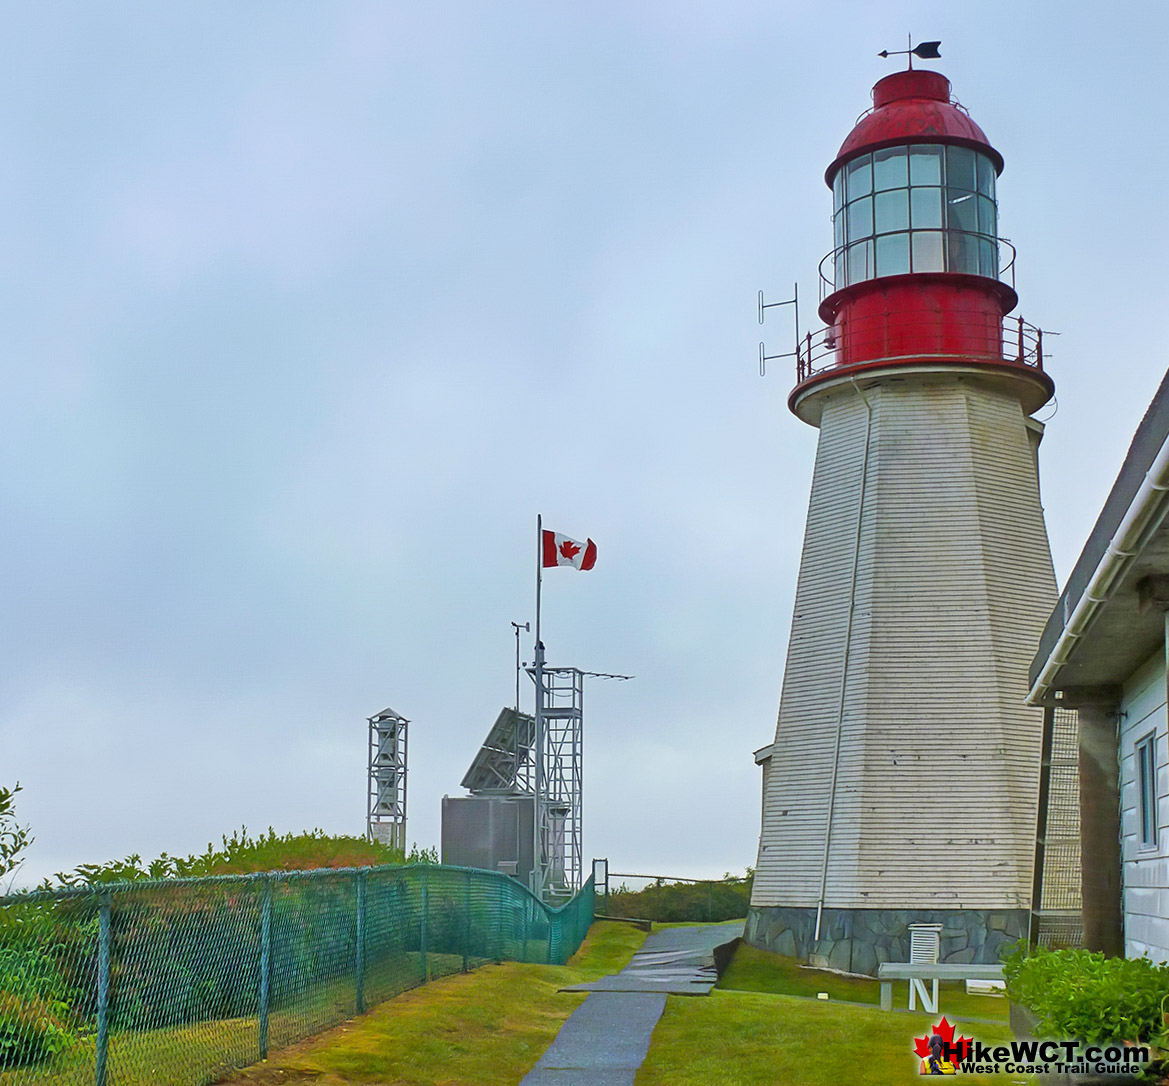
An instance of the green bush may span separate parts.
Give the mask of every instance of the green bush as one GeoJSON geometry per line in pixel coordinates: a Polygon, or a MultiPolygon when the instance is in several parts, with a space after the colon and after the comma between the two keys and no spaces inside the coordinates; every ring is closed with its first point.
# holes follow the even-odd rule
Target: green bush
{"type": "MultiPolygon", "coordinates": [[[[408,857],[400,850],[353,835],[330,835],[319,829],[300,833],[277,834],[272,827],[254,839],[245,826],[228,837],[223,835],[221,848],[209,843],[204,853],[175,858],[165,852],[145,865],[139,854],[99,864],[81,864],[71,872],[60,872],[55,876],[61,886],[80,886],[181,877],[195,877],[328,868],[342,868],[389,864],[438,862],[436,850],[413,847],[408,857]]],[[[43,888],[52,888],[47,881],[43,888]]]]}
{"type": "Polygon", "coordinates": [[[63,1002],[47,1000],[35,995],[19,996],[7,991],[0,991],[0,1068],[8,1069],[39,1063],[76,1042],[76,1035],[68,1020],[69,1008],[63,1002]]]}
{"type": "Polygon", "coordinates": [[[691,883],[659,881],[639,891],[630,891],[624,885],[610,892],[607,903],[603,896],[598,899],[597,909],[613,916],[646,919],[661,922],[719,922],[747,917],[754,872],[748,870],[744,877],[725,875],[723,880],[691,883]]]}
{"type": "Polygon", "coordinates": [[[58,997],[64,994],[65,986],[54,961],[39,949],[31,947],[0,946],[0,991],[22,997],[31,996],[58,997]]]}
{"type": "Polygon", "coordinates": [[[1146,1043],[1158,1042],[1163,1038],[1162,1000],[1169,996],[1169,965],[1155,965],[1146,958],[1126,959],[1083,950],[1030,948],[1023,942],[1004,957],[1004,968],[1009,998],[1031,1010],[1038,1018],[1036,1029],[1041,1036],[1056,1038],[1074,1038],[1088,1044],[1123,1041],[1146,1043]]]}
{"type": "Polygon", "coordinates": [[[61,973],[56,959],[62,947],[54,937],[53,917],[44,905],[30,903],[0,911],[0,1068],[11,1068],[39,1062],[74,1043],[78,1035],[70,1005],[80,993],[61,973]]]}
{"type": "Polygon", "coordinates": [[[34,841],[27,826],[21,826],[16,821],[14,806],[15,795],[23,789],[18,781],[12,789],[0,786],[0,876],[5,875],[19,867],[23,861],[21,855],[34,841]]]}

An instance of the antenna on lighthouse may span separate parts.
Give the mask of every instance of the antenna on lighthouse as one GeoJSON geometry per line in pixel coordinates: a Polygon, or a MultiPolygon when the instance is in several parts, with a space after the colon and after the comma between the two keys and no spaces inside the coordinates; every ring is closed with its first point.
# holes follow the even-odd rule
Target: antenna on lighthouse
{"type": "Polygon", "coordinates": [[[773,303],[765,303],[763,290],[758,291],[758,317],[760,326],[764,323],[766,309],[789,305],[794,305],[795,335],[794,339],[795,351],[772,355],[766,355],[763,341],[759,345],[759,375],[763,378],[766,374],[766,362],[775,359],[789,357],[798,357],[800,340],[798,306],[798,282],[793,284],[793,298],[773,303]]]}

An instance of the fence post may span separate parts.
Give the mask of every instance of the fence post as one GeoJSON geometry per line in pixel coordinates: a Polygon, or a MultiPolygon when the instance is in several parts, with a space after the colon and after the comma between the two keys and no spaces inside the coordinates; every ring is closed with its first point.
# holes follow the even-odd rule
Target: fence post
{"type": "Polygon", "coordinates": [[[524,896],[522,904],[522,938],[521,961],[526,962],[528,949],[529,931],[529,913],[531,906],[531,900],[524,896]]]}
{"type": "MultiPolygon", "coordinates": [[[[496,893],[496,951],[493,955],[497,965],[504,960],[504,953],[507,948],[507,907],[503,894],[500,890],[500,884],[506,883],[507,879],[500,879],[493,888],[496,893]]],[[[484,947],[485,951],[490,952],[490,947],[484,947]]]]}
{"type": "Polygon", "coordinates": [[[95,1086],[106,1086],[107,1078],[109,1023],[110,944],[111,940],[111,894],[104,893],[99,896],[99,916],[97,982],[97,1027],[95,1069],[95,1086]]]}
{"type": "Polygon", "coordinates": [[[428,979],[427,945],[428,891],[426,871],[424,867],[421,873],[421,908],[420,931],[420,959],[421,979],[425,983],[428,979]]]}
{"type": "Polygon", "coordinates": [[[555,917],[551,910],[544,906],[546,915],[547,925],[547,947],[546,960],[547,964],[554,964],[553,947],[553,922],[555,917]]]}
{"type": "Polygon", "coordinates": [[[356,1012],[361,1015],[365,1011],[364,988],[364,980],[366,949],[365,943],[366,911],[366,870],[358,871],[356,880],[356,1012]]]}
{"type": "Polygon", "coordinates": [[[465,880],[465,922],[462,972],[468,972],[469,964],[471,933],[471,904],[472,900],[471,879],[471,872],[467,870],[465,880]]]}
{"type": "Polygon", "coordinates": [[[269,1046],[269,1013],[271,958],[271,916],[272,882],[271,877],[263,877],[262,885],[260,957],[259,1028],[259,1058],[263,1060],[267,1059],[269,1046]]]}

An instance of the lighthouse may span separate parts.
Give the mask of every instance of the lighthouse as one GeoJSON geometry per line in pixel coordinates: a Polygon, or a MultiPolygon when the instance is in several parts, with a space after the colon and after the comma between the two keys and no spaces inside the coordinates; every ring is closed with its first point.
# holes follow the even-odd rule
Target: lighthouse
{"type": "Polygon", "coordinates": [[[872,90],[872,107],[854,126],[824,175],[833,199],[833,248],[821,264],[820,331],[800,339],[789,409],[819,434],[775,738],[755,754],[763,772],[762,828],[746,940],[755,945],[843,970],[874,974],[880,961],[908,961],[913,925],[925,925],[940,938],[940,961],[997,962],[1001,946],[1026,935],[1032,885],[1042,712],[1026,706],[1028,666],[1057,593],[1040,498],[1037,454],[1043,427],[1033,416],[1051,399],[1055,386],[1044,369],[1042,332],[1015,315],[1014,249],[998,235],[997,185],[1004,161],[936,71],[909,69],[882,78],[872,90]]]}

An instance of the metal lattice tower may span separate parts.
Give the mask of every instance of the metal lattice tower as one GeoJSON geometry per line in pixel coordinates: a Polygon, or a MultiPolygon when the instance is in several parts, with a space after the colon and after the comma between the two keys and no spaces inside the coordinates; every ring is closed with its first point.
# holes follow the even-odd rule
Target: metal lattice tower
{"type": "MultiPolygon", "coordinates": [[[[576,668],[548,668],[540,660],[530,672],[536,684],[536,749],[533,892],[543,899],[569,898],[582,886],[582,790],[583,672],[576,668]]],[[[538,659],[543,655],[542,646],[537,649],[538,659]]]]}
{"type": "Polygon", "coordinates": [[[367,828],[367,837],[405,852],[406,832],[407,734],[408,720],[388,707],[369,719],[367,828]]]}

